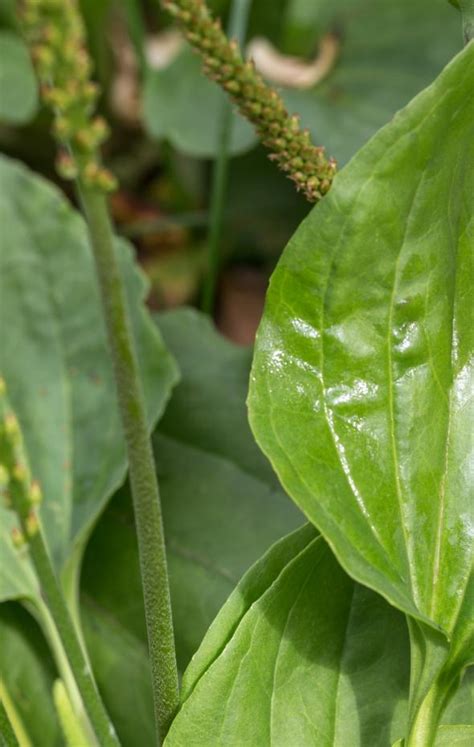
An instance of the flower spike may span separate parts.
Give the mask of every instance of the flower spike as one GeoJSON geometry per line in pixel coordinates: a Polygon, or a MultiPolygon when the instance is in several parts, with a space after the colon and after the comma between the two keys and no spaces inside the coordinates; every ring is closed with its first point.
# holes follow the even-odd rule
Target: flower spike
{"type": "Polygon", "coordinates": [[[283,170],[310,202],[317,202],[330,188],[336,169],[335,159],[327,159],[324,154],[324,148],[313,145],[308,130],[301,130],[298,115],[290,116],[280,95],[266,83],[250,61],[244,61],[236,42],[227,38],[218,20],[214,20],[204,0],[162,0],[163,7],[174,17],[188,40],[202,57],[205,73],[228,93],[241,112],[254,126],[262,142],[271,152],[270,158],[283,170]]]}

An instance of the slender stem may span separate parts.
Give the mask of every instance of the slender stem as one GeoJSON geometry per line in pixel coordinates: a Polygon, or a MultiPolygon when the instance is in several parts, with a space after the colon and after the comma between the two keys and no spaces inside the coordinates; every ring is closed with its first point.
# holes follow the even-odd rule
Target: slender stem
{"type": "MultiPolygon", "coordinates": [[[[212,184],[210,214],[210,228],[208,236],[208,267],[203,289],[202,310],[211,315],[214,308],[216,286],[220,262],[219,250],[222,234],[224,210],[227,194],[229,163],[229,151],[233,127],[232,107],[226,99],[223,103],[220,118],[219,144],[218,155],[214,165],[212,184]]],[[[235,39],[240,46],[244,43],[251,4],[252,0],[233,0],[228,30],[229,36],[235,39]]]]}
{"type": "Polygon", "coordinates": [[[146,73],[147,64],[143,41],[146,35],[145,24],[141,4],[136,2],[136,0],[123,0],[122,4],[124,16],[127,23],[129,35],[132,42],[140,70],[141,77],[146,73]]]}
{"type": "Polygon", "coordinates": [[[158,745],[162,743],[179,703],[178,681],[162,514],[156,472],[146,418],[144,401],[126,303],[122,278],[116,256],[113,232],[105,196],[99,192],[82,188],[79,193],[88,225],[95,258],[109,343],[115,376],[119,405],[128,453],[129,469],[139,550],[140,563],[151,668],[158,745]]]}
{"type": "MultiPolygon", "coordinates": [[[[75,681],[92,727],[99,743],[104,747],[116,747],[119,743],[113,726],[109,718],[95,684],[92,672],[84,653],[68,610],[48,552],[41,527],[35,534],[28,539],[29,552],[41,586],[41,592],[50,611],[75,681]]],[[[20,514],[24,532],[27,534],[27,528],[24,516],[20,514]]]]}
{"type": "Polygon", "coordinates": [[[4,705],[3,698],[0,698],[0,747],[19,747],[19,743],[4,705]]]}
{"type": "Polygon", "coordinates": [[[207,269],[204,283],[202,301],[202,310],[207,314],[212,315],[214,308],[217,280],[220,263],[220,246],[222,234],[224,209],[226,201],[228,181],[228,169],[229,161],[228,152],[232,131],[232,109],[226,100],[223,104],[220,122],[219,152],[214,165],[211,192],[210,217],[210,227],[207,240],[208,246],[208,254],[207,269]]]}

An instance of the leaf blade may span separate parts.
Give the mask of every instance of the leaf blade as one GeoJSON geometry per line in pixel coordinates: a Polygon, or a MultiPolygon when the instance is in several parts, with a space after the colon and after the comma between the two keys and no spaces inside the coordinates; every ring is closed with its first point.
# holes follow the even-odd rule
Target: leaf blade
{"type": "Polygon", "coordinates": [[[466,281],[470,261],[465,248],[472,243],[472,217],[468,195],[473,192],[472,176],[465,168],[473,141],[470,91],[473,84],[473,44],[447,67],[441,76],[363,148],[339,176],[328,198],[312,213],[288,247],[271,282],[265,315],[258,337],[249,400],[252,427],[263,450],[270,457],[286,489],[327,538],[341,563],[354,578],[371,586],[397,606],[452,635],[471,570],[472,543],[468,542],[470,505],[465,457],[469,445],[466,407],[466,365],[472,349],[466,281]],[[460,420],[455,423],[456,455],[452,469],[446,469],[446,450],[454,452],[447,436],[450,417],[460,420]],[[463,336],[451,360],[452,319],[463,336]],[[442,497],[436,504],[431,498],[435,489],[442,497]]]}

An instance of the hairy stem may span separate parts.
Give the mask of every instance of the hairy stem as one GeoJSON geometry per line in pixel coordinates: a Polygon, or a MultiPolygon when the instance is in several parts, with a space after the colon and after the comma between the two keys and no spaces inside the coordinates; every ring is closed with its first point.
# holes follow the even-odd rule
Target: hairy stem
{"type": "Polygon", "coordinates": [[[305,195],[310,202],[316,202],[329,190],[336,170],[335,160],[324,157],[324,148],[315,146],[311,141],[309,132],[300,128],[299,119],[296,115],[290,116],[279,94],[264,82],[251,61],[245,62],[235,40],[229,41],[218,22],[213,19],[204,0],[161,0],[163,6],[178,22],[191,45],[198,51],[203,60],[205,74],[223,87],[240,110],[241,114],[252,122],[262,142],[271,152],[270,156],[305,195]]]}
{"type": "MultiPolygon", "coordinates": [[[[210,214],[210,228],[208,236],[208,267],[203,292],[202,309],[211,315],[214,307],[216,285],[219,266],[219,248],[222,236],[223,216],[226,199],[228,179],[229,149],[232,133],[232,109],[229,102],[225,102],[221,113],[220,126],[219,149],[213,172],[210,214]]],[[[244,42],[250,9],[252,0],[233,0],[231,16],[229,24],[229,35],[235,39],[240,45],[244,42]]]]}
{"type": "Polygon", "coordinates": [[[122,279],[115,252],[113,233],[105,196],[97,191],[82,188],[80,192],[82,205],[87,221],[95,258],[110,349],[114,369],[120,412],[127,446],[130,477],[138,542],[150,657],[158,745],[162,743],[179,703],[178,681],[161,504],[151,444],[146,420],[144,399],[139,376],[122,279]]]}

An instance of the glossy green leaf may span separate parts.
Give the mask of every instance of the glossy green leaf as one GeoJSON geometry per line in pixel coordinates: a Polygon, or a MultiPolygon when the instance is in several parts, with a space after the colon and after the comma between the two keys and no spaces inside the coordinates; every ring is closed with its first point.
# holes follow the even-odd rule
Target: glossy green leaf
{"type": "Polygon", "coordinates": [[[311,213],[288,246],[273,277],[256,348],[250,391],[251,422],[259,443],[272,462],[289,494],[327,538],[342,565],[355,579],[375,589],[401,609],[456,637],[462,661],[472,657],[472,619],[465,599],[472,567],[472,487],[467,454],[472,445],[472,412],[469,407],[472,348],[472,285],[474,117],[474,44],[469,45],[443,72],[438,79],[371,140],[339,175],[328,197],[311,213]]]}
{"type": "MultiPolygon", "coordinates": [[[[40,481],[44,496],[41,514],[49,546],[58,569],[76,568],[83,545],[106,502],[125,477],[126,459],[93,262],[84,223],[55,188],[14,161],[2,157],[0,164],[0,325],[2,332],[0,370],[7,383],[10,399],[21,424],[32,473],[40,481]]],[[[143,278],[134,268],[130,249],[121,241],[119,254],[127,291],[151,426],[162,411],[176,377],[175,367],[143,305],[145,286],[143,278]]],[[[31,595],[33,583],[31,573],[22,554],[12,548],[9,535],[10,515],[1,509],[2,538],[0,542],[0,598],[31,595]]]]}
{"type": "Polygon", "coordinates": [[[1,30],[0,35],[0,123],[19,125],[28,122],[36,112],[38,103],[38,95],[36,79],[27,48],[21,39],[13,31],[1,30]]]}
{"type": "Polygon", "coordinates": [[[328,547],[309,525],[278,543],[249,571],[220,613],[185,676],[182,707],[165,742],[167,747],[225,745],[304,747],[312,745],[328,746],[387,745],[403,732],[408,682],[407,634],[403,617],[374,593],[354,583],[339,567],[328,547]]]}
{"type": "MultiPolygon", "coordinates": [[[[245,572],[275,540],[302,523],[303,518],[279,486],[276,477],[252,438],[246,416],[245,400],[252,350],[235,346],[218,334],[207,317],[191,310],[179,310],[158,315],[156,319],[167,346],[178,362],[181,377],[155,435],[155,449],[163,507],[179,668],[184,670],[218,611],[245,572]]],[[[124,490],[114,498],[97,527],[86,552],[82,580],[82,608],[86,637],[97,678],[124,745],[138,747],[132,732],[146,734],[143,711],[147,707],[149,724],[152,718],[152,702],[149,687],[145,631],[136,543],[129,494],[124,490]],[[134,698],[125,706],[131,680],[140,696],[139,709],[134,698]],[[118,655],[115,648],[119,639],[131,658],[118,655]]]]}
{"type": "MultiPolygon", "coordinates": [[[[214,82],[207,79],[201,71],[200,59],[186,46],[166,69],[147,72],[144,90],[144,117],[146,127],[151,136],[158,139],[166,138],[178,149],[193,156],[204,157],[213,157],[218,151],[220,139],[220,114],[227,98],[214,82]]],[[[229,147],[229,153],[234,155],[249,149],[256,143],[256,137],[251,126],[235,111],[232,120],[232,134],[229,147]]]]}
{"type": "Polygon", "coordinates": [[[287,747],[303,747],[311,745],[388,745],[403,732],[408,675],[407,638],[403,617],[392,609],[376,594],[355,584],[339,567],[328,547],[309,527],[305,527],[272,548],[246,576],[218,616],[203,644],[185,677],[183,705],[166,740],[167,747],[190,745],[279,745],[287,747]],[[293,546],[289,554],[286,545],[289,541],[293,546]]]}
{"type": "MultiPolygon", "coordinates": [[[[339,566],[325,542],[307,525],[276,543],[247,573],[220,612],[186,671],[182,688],[182,706],[165,741],[166,747],[238,746],[329,747],[386,746],[406,732],[410,660],[405,618],[378,595],[352,581],[339,566]]],[[[467,724],[472,720],[472,677],[467,677],[445,715],[445,724],[455,717],[467,724]]]]}

